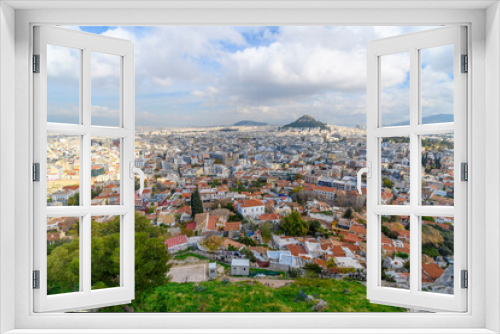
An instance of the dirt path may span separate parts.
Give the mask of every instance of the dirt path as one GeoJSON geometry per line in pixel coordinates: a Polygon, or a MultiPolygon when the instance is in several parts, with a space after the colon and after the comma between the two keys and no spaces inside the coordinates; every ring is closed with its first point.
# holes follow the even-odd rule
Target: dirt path
{"type": "Polygon", "coordinates": [[[190,282],[202,282],[207,280],[208,264],[204,263],[200,263],[202,264],[188,265],[172,267],[169,272],[173,282],[181,283],[190,282]]]}

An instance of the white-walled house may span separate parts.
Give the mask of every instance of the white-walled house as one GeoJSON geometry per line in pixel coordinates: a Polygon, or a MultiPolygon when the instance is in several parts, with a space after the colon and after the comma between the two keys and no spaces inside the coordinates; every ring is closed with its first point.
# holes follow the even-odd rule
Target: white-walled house
{"type": "Polygon", "coordinates": [[[238,213],[240,213],[243,217],[248,218],[256,218],[265,213],[265,207],[264,203],[260,200],[256,199],[251,199],[253,200],[244,200],[238,201],[238,213]]]}

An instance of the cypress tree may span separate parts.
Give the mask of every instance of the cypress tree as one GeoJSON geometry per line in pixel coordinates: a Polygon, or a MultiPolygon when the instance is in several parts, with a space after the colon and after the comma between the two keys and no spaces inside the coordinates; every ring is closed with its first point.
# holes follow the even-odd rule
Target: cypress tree
{"type": "Polygon", "coordinates": [[[203,206],[202,202],[198,189],[196,189],[192,195],[191,198],[191,209],[192,217],[194,218],[196,214],[201,213],[203,213],[203,206]]]}

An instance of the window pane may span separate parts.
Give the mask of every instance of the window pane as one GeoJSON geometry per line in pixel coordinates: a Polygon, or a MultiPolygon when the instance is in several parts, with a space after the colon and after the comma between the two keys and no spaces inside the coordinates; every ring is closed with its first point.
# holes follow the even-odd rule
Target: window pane
{"type": "Polygon", "coordinates": [[[406,52],[396,54],[380,56],[380,67],[381,103],[381,126],[402,126],[410,124],[410,86],[409,82],[410,78],[410,52],[406,52]]]}
{"type": "Polygon", "coordinates": [[[52,45],[47,45],[47,122],[79,124],[80,120],[80,72],[81,66],[80,64],[81,50],[71,48],[52,45]]]}
{"type": "Polygon", "coordinates": [[[381,139],[381,199],[380,203],[383,205],[409,205],[410,203],[410,143],[409,137],[392,137],[381,139]]]}
{"type": "Polygon", "coordinates": [[[381,286],[388,287],[392,287],[404,289],[409,289],[410,281],[410,231],[409,216],[381,216],[381,255],[382,261],[381,282],[381,286]]]}
{"type": "Polygon", "coordinates": [[[91,187],[92,205],[120,205],[120,146],[121,141],[120,138],[115,138],[93,137],[91,141],[91,187]]]}
{"type": "Polygon", "coordinates": [[[120,287],[120,238],[121,216],[93,216],[92,221],[91,244],[92,242],[91,259],[91,280],[92,290],[115,287],[120,287]]]}
{"type": "Polygon", "coordinates": [[[421,137],[422,151],[422,205],[431,205],[454,206],[454,134],[443,134],[441,135],[429,135],[421,137]]]}
{"type": "Polygon", "coordinates": [[[424,291],[447,294],[454,294],[454,219],[450,217],[438,217],[422,216],[422,290],[424,291]]]}
{"type": "Polygon", "coordinates": [[[105,126],[120,126],[120,86],[121,64],[121,56],[92,52],[91,55],[91,102],[92,108],[91,121],[92,125],[105,126]]]}
{"type": "Polygon", "coordinates": [[[453,59],[455,46],[451,45],[437,47],[420,50],[421,60],[421,98],[422,124],[454,122],[454,63],[453,59]]]}
{"type": "Polygon", "coordinates": [[[80,157],[80,137],[78,136],[47,134],[47,206],[76,206],[80,205],[79,197],[80,157]]]}
{"type": "Polygon", "coordinates": [[[49,295],[73,292],[79,291],[79,274],[80,270],[79,261],[80,257],[79,240],[80,217],[58,217],[56,218],[47,218],[47,294],[49,295]]]}

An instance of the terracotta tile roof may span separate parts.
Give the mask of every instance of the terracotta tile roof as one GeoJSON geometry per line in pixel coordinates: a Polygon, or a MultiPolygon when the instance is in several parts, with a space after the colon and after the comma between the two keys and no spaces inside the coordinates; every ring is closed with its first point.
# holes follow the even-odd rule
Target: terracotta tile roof
{"type": "Polygon", "coordinates": [[[167,245],[169,249],[170,248],[187,243],[187,239],[186,235],[180,235],[182,236],[178,236],[170,238],[165,241],[165,245],[167,245]]]}
{"type": "Polygon", "coordinates": [[[244,208],[249,207],[263,206],[264,204],[261,200],[255,199],[247,199],[249,200],[239,201],[239,205],[244,208]]]}
{"type": "Polygon", "coordinates": [[[279,220],[280,218],[279,214],[277,213],[266,213],[259,216],[259,219],[262,221],[268,221],[279,220]]]}
{"type": "Polygon", "coordinates": [[[354,233],[363,234],[361,235],[366,235],[367,231],[363,226],[359,225],[353,225],[350,227],[350,231],[354,233]]]}
{"type": "Polygon", "coordinates": [[[212,231],[216,231],[216,223],[218,219],[218,216],[211,216],[210,218],[209,216],[208,222],[206,228],[206,230],[212,231]]]}
{"type": "Polygon", "coordinates": [[[346,254],[345,253],[341,246],[335,245],[332,249],[334,258],[335,257],[345,257],[346,254]]]}
{"type": "Polygon", "coordinates": [[[299,256],[299,254],[308,254],[308,253],[305,248],[301,245],[296,245],[288,244],[290,245],[286,245],[286,246],[289,250],[293,256],[299,256]]]}
{"type": "Polygon", "coordinates": [[[245,246],[245,245],[241,243],[240,243],[228,238],[225,238],[222,243],[221,246],[225,249],[227,249],[229,245],[231,245],[237,249],[239,250],[246,247],[245,246]]]}
{"type": "Polygon", "coordinates": [[[229,222],[225,224],[224,231],[236,231],[241,230],[241,222],[229,222]]]}
{"type": "Polygon", "coordinates": [[[422,263],[422,272],[424,277],[424,273],[431,281],[434,281],[441,276],[444,272],[444,271],[440,266],[433,262],[431,263],[422,263]]]}

